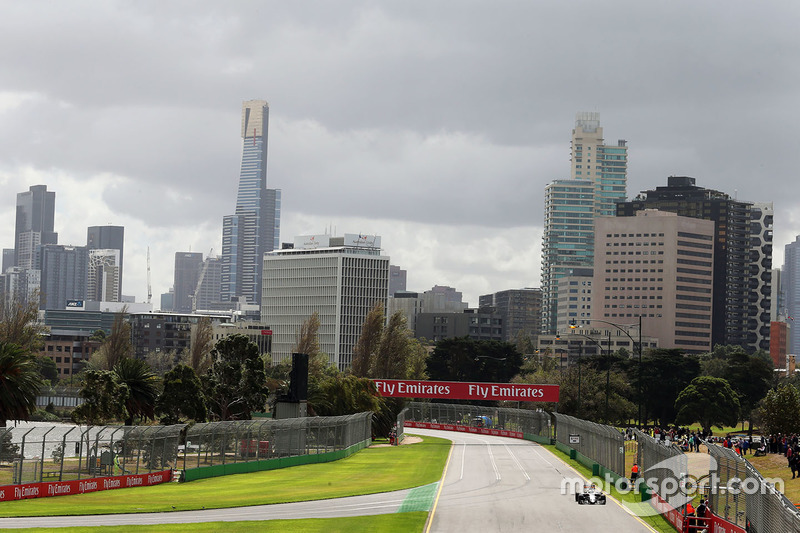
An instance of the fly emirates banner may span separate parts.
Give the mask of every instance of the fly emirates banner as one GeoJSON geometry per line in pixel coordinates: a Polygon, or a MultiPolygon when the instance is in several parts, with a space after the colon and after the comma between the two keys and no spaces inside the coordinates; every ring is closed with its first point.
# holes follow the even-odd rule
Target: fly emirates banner
{"type": "Polygon", "coordinates": [[[491,400],[545,402],[559,402],[559,385],[549,385],[488,383],[402,380],[373,379],[379,393],[385,397],[397,397],[426,399],[491,400]]]}

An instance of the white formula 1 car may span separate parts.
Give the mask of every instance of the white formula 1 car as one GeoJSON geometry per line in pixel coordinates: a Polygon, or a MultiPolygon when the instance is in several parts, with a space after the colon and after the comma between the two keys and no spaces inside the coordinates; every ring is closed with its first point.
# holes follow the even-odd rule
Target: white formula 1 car
{"type": "Polygon", "coordinates": [[[606,495],[593,484],[584,484],[583,491],[575,494],[576,501],[581,505],[585,504],[596,505],[594,504],[602,505],[606,505],[606,495]]]}

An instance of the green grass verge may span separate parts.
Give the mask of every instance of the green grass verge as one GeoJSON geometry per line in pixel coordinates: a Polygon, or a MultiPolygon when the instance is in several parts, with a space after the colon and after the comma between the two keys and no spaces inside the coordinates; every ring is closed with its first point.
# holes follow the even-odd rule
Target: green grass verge
{"type": "Polygon", "coordinates": [[[95,533],[99,531],[106,533],[173,533],[180,532],[203,533],[217,533],[222,530],[228,533],[250,533],[254,531],[270,533],[288,532],[297,533],[351,533],[355,531],[390,531],[394,533],[404,533],[421,532],[428,516],[427,512],[404,513],[340,518],[226,522],[214,522],[183,524],[166,524],[147,526],[131,526],[81,527],[21,529],[16,531],[34,533],[95,533]]]}
{"type": "MultiPolygon", "coordinates": [[[[542,445],[560,459],[576,470],[587,479],[592,477],[591,470],[575,460],[571,460],[568,455],[560,451],[553,445],[542,445]]],[[[660,533],[675,533],[675,528],[664,518],[660,515],[654,516],[645,516],[639,518],[644,522],[660,533]]],[[[641,502],[641,495],[631,492],[623,494],[616,490],[613,485],[611,487],[610,496],[622,502],[635,503],[641,502]]]]}
{"type": "Polygon", "coordinates": [[[80,495],[33,499],[3,503],[0,507],[0,517],[27,516],[56,516],[122,513],[161,512],[176,510],[196,510],[204,508],[223,508],[326,499],[406,489],[439,481],[451,446],[451,441],[426,436],[421,443],[399,446],[367,448],[347,458],[334,462],[298,466],[285,469],[209,478],[181,484],[171,483],[156,486],[104,491],[80,495]]]}

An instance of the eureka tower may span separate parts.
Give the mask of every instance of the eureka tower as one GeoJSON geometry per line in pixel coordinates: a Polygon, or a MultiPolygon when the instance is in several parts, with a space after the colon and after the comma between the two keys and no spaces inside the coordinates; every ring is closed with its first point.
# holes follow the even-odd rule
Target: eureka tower
{"type": "Polygon", "coordinates": [[[267,102],[262,100],[252,100],[243,102],[241,135],[243,139],[243,151],[235,214],[223,217],[221,301],[237,301],[260,305],[261,295],[261,272],[264,253],[279,248],[280,212],[281,190],[268,189],[266,178],[269,107],[267,102]]]}

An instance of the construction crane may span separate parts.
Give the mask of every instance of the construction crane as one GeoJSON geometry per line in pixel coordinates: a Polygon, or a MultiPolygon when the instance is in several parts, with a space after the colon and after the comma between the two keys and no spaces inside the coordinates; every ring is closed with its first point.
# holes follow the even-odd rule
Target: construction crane
{"type": "Polygon", "coordinates": [[[149,245],[147,248],[147,303],[150,304],[152,297],[151,277],[150,256],[149,245]]]}

